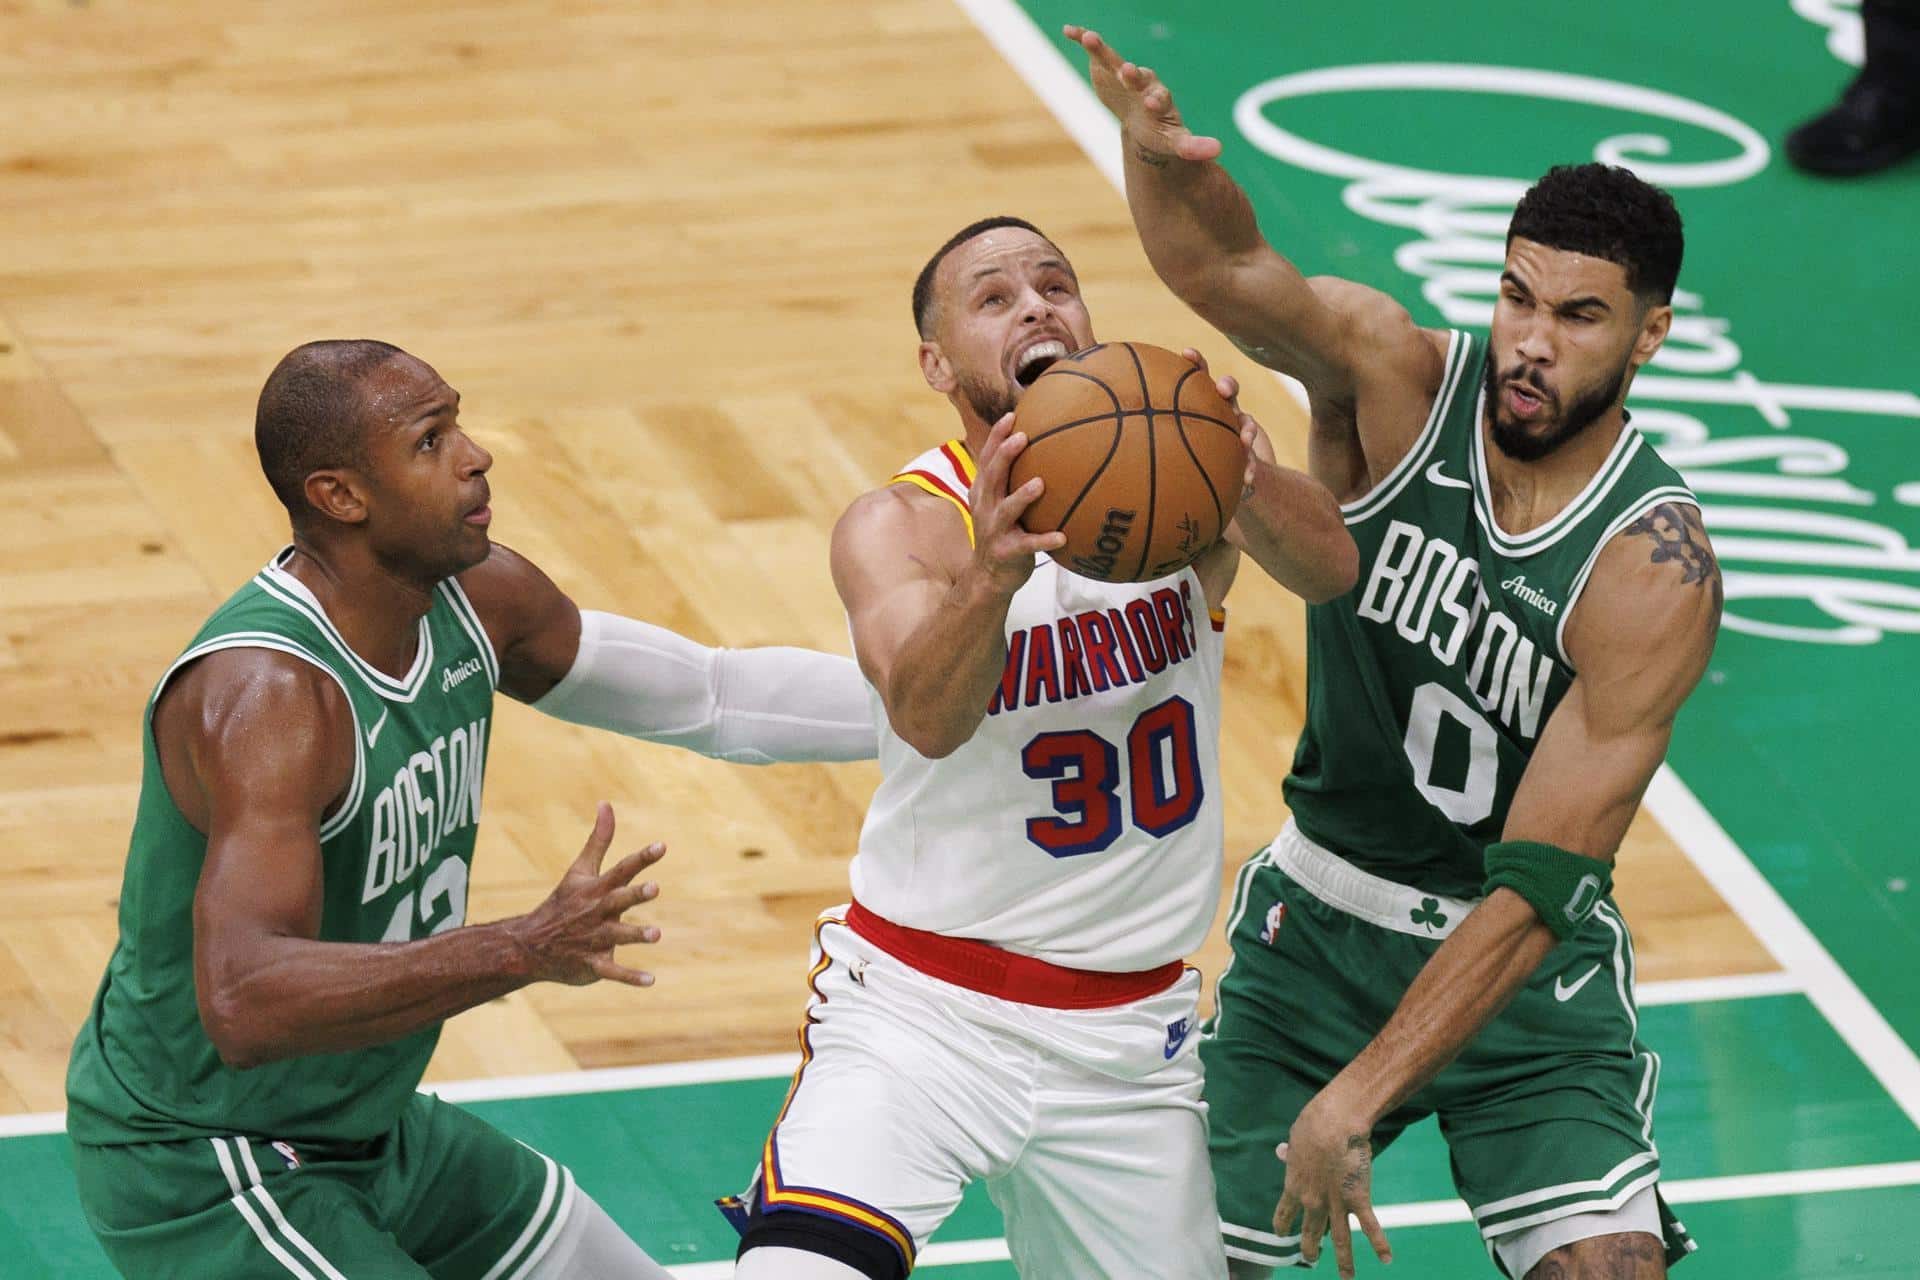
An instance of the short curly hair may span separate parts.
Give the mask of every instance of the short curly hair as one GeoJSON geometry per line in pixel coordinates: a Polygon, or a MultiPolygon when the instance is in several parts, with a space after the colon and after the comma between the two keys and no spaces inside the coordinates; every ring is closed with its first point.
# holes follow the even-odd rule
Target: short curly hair
{"type": "Polygon", "coordinates": [[[1682,261],[1684,239],[1681,217],[1669,192],[1642,180],[1626,168],[1596,163],[1555,166],[1528,190],[1516,207],[1508,232],[1508,246],[1518,236],[1555,249],[1579,253],[1617,263],[1625,269],[1629,289],[1641,300],[1670,304],[1682,261]]]}

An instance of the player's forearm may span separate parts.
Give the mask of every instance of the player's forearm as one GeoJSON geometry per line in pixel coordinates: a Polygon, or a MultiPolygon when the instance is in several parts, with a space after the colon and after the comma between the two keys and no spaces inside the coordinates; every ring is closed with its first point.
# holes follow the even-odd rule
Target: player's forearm
{"type": "Polygon", "coordinates": [[[889,674],[884,698],[894,732],[928,758],[946,757],[969,739],[986,713],[1006,663],[1005,621],[1012,597],[971,572],[959,579],[903,644],[889,674]]]}
{"type": "Polygon", "coordinates": [[[211,963],[198,974],[202,1020],[220,1056],[230,1066],[243,1069],[289,1058],[357,1049],[395,1041],[525,985],[534,977],[527,950],[514,940],[511,920],[458,928],[414,942],[360,944],[281,936],[258,938],[226,964],[211,963]]]}
{"type": "Polygon", "coordinates": [[[582,611],[577,653],[566,677],[532,705],[558,718],[741,763],[871,759],[877,744],[866,685],[855,663],[843,657],[785,646],[737,650],[710,648],[650,623],[595,611],[582,611]]]}
{"type": "Polygon", "coordinates": [[[1278,583],[1312,603],[1321,603],[1347,593],[1357,580],[1358,552],[1334,498],[1325,486],[1302,472],[1257,462],[1253,491],[1243,496],[1233,527],[1233,541],[1278,583]]]}
{"type": "Polygon", "coordinates": [[[1215,161],[1188,161],[1146,148],[1129,137],[1123,139],[1125,181],[1129,205],[1144,248],[1154,268],[1175,292],[1194,305],[1187,292],[1203,290],[1225,278],[1235,257],[1256,252],[1265,247],[1249,199],[1223,167],[1215,161]]]}
{"type": "Polygon", "coordinates": [[[1364,1101],[1372,1119],[1377,1121],[1433,1079],[1514,997],[1558,943],[1529,903],[1509,890],[1499,888],[1471,912],[1422,969],[1379,1034],[1337,1078],[1338,1085],[1364,1101]]]}

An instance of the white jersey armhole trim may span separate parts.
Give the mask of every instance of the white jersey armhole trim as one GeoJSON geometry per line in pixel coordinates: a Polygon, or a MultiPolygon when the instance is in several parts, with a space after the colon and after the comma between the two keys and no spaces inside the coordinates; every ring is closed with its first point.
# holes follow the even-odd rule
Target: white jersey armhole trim
{"type": "Polygon", "coordinates": [[[1647,492],[1607,525],[1573,581],[1554,633],[1555,648],[1560,661],[1566,670],[1577,675],[1577,670],[1565,651],[1564,632],[1601,553],[1609,543],[1630,525],[1660,505],[1671,502],[1702,510],[1700,502],[1693,492],[1683,485],[1663,485],[1647,492]]]}
{"type": "Polygon", "coordinates": [[[497,655],[476,610],[456,578],[448,578],[438,585],[450,603],[454,616],[478,648],[492,689],[498,690],[500,669],[497,655]]]}
{"type": "Polygon", "coordinates": [[[235,632],[216,637],[189,649],[174,661],[162,675],[147,703],[147,733],[152,733],[151,716],[159,698],[172,677],[184,666],[212,652],[242,648],[259,648],[277,651],[299,658],[325,673],[339,686],[346,701],[351,722],[354,747],[354,764],[352,777],[341,804],[333,815],[323,821],[317,838],[323,844],[344,829],[356,818],[366,791],[367,761],[362,728],[347,685],[338,672],[297,643],[271,632],[235,632]]]}
{"type": "Polygon", "coordinates": [[[1404,458],[1392,468],[1384,479],[1366,494],[1340,508],[1344,522],[1350,525],[1359,523],[1373,516],[1402,491],[1435,447],[1442,432],[1442,425],[1463,380],[1472,345],[1469,336],[1463,330],[1451,330],[1443,378],[1422,431],[1404,458]]]}

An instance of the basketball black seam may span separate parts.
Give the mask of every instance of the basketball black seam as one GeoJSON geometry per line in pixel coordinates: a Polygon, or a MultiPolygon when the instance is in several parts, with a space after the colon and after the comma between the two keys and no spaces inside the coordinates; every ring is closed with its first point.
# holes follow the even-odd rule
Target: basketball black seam
{"type": "Polygon", "coordinates": [[[1056,531],[1064,529],[1086,496],[1097,483],[1117,452],[1123,433],[1124,424],[1121,415],[1111,415],[1114,421],[1114,435],[1107,455],[1057,522],[1055,527],[1056,531]]]}
{"type": "Polygon", "coordinates": [[[1115,412],[1103,413],[1059,424],[1039,434],[1029,438],[1028,448],[1065,430],[1109,419],[1121,419],[1127,416],[1133,416],[1127,411],[1121,410],[1115,412]]]}
{"type": "MultiPolygon", "coordinates": [[[[1187,440],[1187,422],[1183,422],[1176,408],[1173,412],[1173,423],[1181,429],[1181,449],[1187,449],[1187,455],[1194,463],[1194,470],[1200,473],[1200,484],[1206,485],[1206,495],[1213,498],[1213,534],[1216,538],[1227,531],[1227,510],[1219,504],[1219,489],[1213,488],[1213,478],[1206,473],[1206,466],[1200,462],[1200,457],[1187,440]]],[[[1173,404],[1181,403],[1178,387],[1173,392],[1173,404]]]]}
{"type": "Polygon", "coordinates": [[[1146,444],[1149,475],[1149,483],[1146,506],[1146,521],[1142,538],[1143,548],[1139,564],[1131,577],[1137,582],[1146,567],[1151,548],[1157,484],[1157,461],[1154,430],[1155,412],[1152,395],[1142,363],[1132,343],[1122,343],[1135,366],[1140,383],[1142,402],[1146,410],[1146,444]]]}
{"type": "MultiPolygon", "coordinates": [[[[1226,520],[1224,514],[1224,506],[1207,470],[1194,452],[1185,432],[1185,418],[1190,417],[1224,427],[1229,424],[1208,415],[1188,414],[1179,409],[1181,391],[1187,378],[1199,372],[1197,368],[1182,376],[1176,384],[1173,397],[1175,408],[1176,421],[1179,426],[1181,442],[1189,455],[1208,490],[1216,509],[1216,538],[1224,536],[1226,520]]],[[[1234,429],[1237,437],[1239,431],[1234,429]]]]}
{"type": "MultiPolygon", "coordinates": [[[[1145,416],[1151,411],[1145,408],[1136,410],[1116,410],[1058,424],[1029,439],[1029,446],[1039,443],[1062,431],[1117,417],[1145,416]]],[[[1208,415],[1183,411],[1179,413],[1183,419],[1208,423],[1239,434],[1239,429],[1219,419],[1208,415]]],[[[1107,390],[1111,399],[1112,392],[1101,383],[1103,390],[1107,390]]],[[[1098,379],[1087,379],[1098,383],[1098,379]]]]}
{"type": "Polygon", "coordinates": [[[1183,418],[1209,423],[1231,431],[1238,435],[1240,432],[1240,428],[1223,420],[1208,415],[1186,411],[1179,411],[1183,418]]]}

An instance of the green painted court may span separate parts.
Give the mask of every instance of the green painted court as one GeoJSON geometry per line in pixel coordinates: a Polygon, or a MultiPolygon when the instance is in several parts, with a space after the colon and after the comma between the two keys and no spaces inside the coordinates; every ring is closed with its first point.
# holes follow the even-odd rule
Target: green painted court
{"type": "MultiPolygon", "coordinates": [[[[1674,189],[1690,238],[1669,358],[1636,383],[1635,420],[1702,497],[1728,581],[1728,629],[1646,804],[1781,965],[1781,975],[1667,984],[1643,990],[1643,1039],[1662,1056],[1657,1127],[1668,1196],[1702,1248],[1676,1272],[1693,1280],[1920,1279],[1920,872],[1909,798],[1920,664],[1920,326],[1911,303],[1920,167],[1847,186],[1797,176],[1774,154],[1781,132],[1831,96],[1847,71],[1828,48],[1850,5],[1779,0],[1562,7],[1494,0],[1467,7],[1391,1],[1367,6],[1153,0],[958,0],[1017,72],[1106,173],[1117,173],[1117,142],[1057,27],[1086,21],[1172,84],[1192,126],[1226,140],[1226,163],[1254,196],[1265,233],[1308,272],[1346,275],[1395,293],[1424,324],[1485,324],[1507,208],[1529,178],[1556,161],[1616,158],[1674,189]]],[[[497,1125],[555,1157],[655,1256],[687,1276],[728,1276],[734,1238],[710,1202],[744,1185],[791,1064],[759,1059],[446,1088],[497,1125]]],[[[0,1123],[0,1275],[110,1277],[79,1215],[57,1116],[0,1123]]],[[[1392,1273],[1423,1278],[1495,1275],[1447,1176],[1446,1153],[1430,1120],[1380,1159],[1374,1190],[1399,1258],[1392,1273]]],[[[940,1277],[1010,1277],[996,1212],[977,1187],[920,1263],[940,1277]]]]}
{"type": "MultiPolygon", "coordinates": [[[[1682,1274],[1734,1277],[1913,1277],[1920,1254],[1920,1223],[1910,1211],[1920,1198],[1920,1133],[1805,996],[1727,984],[1721,998],[1649,1005],[1644,1011],[1645,1038],[1662,1053],[1659,1129],[1669,1196],[1703,1248],[1682,1274]]],[[[784,1060],[753,1060],[632,1069],[442,1089],[514,1135],[567,1161],[587,1189],[658,1258],[690,1276],[726,1276],[735,1238],[710,1201],[743,1185],[787,1083],[784,1060]]],[[[1446,1157],[1434,1122],[1411,1130],[1378,1164],[1376,1193],[1400,1258],[1395,1273],[1423,1276],[1490,1275],[1479,1239],[1447,1182],[1446,1157]]],[[[68,1181],[49,1172],[69,1165],[63,1134],[10,1137],[0,1175],[0,1228],[16,1245],[20,1274],[107,1278],[113,1275],[85,1229],[68,1181]]],[[[1009,1277],[996,1210],[976,1187],[920,1264],[930,1272],[957,1277],[1009,1277]]],[[[1656,988],[1645,994],[1656,1000],[1687,993],[1656,988]]]]}

